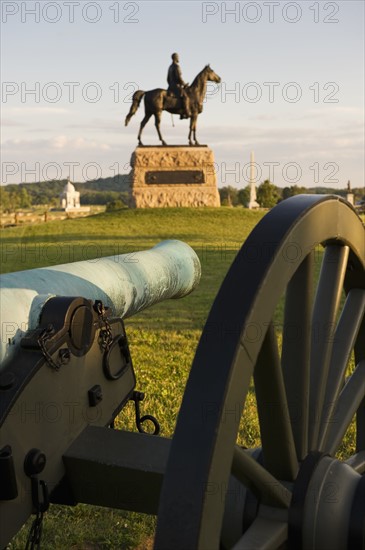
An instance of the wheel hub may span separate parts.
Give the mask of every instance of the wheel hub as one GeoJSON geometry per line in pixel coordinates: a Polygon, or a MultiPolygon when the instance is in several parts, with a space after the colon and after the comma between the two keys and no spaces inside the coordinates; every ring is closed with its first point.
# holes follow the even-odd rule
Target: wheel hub
{"type": "Polygon", "coordinates": [[[317,452],[310,452],[301,465],[298,476],[293,487],[293,495],[289,512],[288,539],[290,548],[301,549],[305,550],[330,548],[334,550],[346,548],[363,548],[365,522],[365,479],[346,464],[323,453],[317,452]]]}
{"type": "MultiPolygon", "coordinates": [[[[296,480],[292,483],[284,482],[292,493],[292,497],[289,509],[265,507],[258,497],[240,483],[235,477],[231,476],[225,492],[225,508],[221,538],[222,549],[232,548],[258,517],[269,517],[275,521],[288,521],[288,543],[286,547],[293,550],[342,550],[347,547],[353,550],[365,550],[365,477],[356,472],[352,467],[322,452],[312,450],[302,462],[296,480]]],[[[259,462],[262,456],[261,449],[256,449],[251,455],[259,462]]]]}

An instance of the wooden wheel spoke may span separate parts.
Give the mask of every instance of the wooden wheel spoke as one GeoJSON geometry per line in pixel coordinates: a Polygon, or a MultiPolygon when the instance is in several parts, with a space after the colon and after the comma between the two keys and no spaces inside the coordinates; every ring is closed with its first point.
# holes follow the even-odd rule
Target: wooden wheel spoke
{"type": "Polygon", "coordinates": [[[336,404],[336,410],[335,415],[329,429],[327,438],[324,442],[324,450],[330,454],[335,454],[350,423],[365,395],[365,360],[362,360],[357,366],[352,374],[347,381],[345,386],[340,394],[336,404]]]}
{"type": "Polygon", "coordinates": [[[258,517],[249,528],[237,543],[234,545],[233,550],[250,550],[254,549],[267,550],[275,550],[281,547],[287,539],[287,532],[288,530],[286,522],[272,520],[264,517],[258,517]]]}
{"type": "Polygon", "coordinates": [[[360,451],[365,449],[365,397],[357,410],[356,423],[356,451],[360,451]]]}
{"type": "MultiPolygon", "coordinates": [[[[250,235],[235,259],[217,295],[197,350],[178,420],[160,499],[160,510],[155,541],[155,550],[176,550],[218,548],[234,550],[274,550],[285,547],[288,537],[288,524],[293,502],[297,497],[298,525],[290,524],[298,536],[298,540],[288,542],[292,548],[303,546],[305,536],[309,547],[324,548],[328,537],[334,550],[342,550],[349,537],[349,528],[365,465],[365,390],[362,386],[365,372],[365,322],[359,327],[362,307],[356,297],[357,289],[364,289],[365,244],[363,224],[349,205],[339,197],[304,195],[283,201],[266,215],[250,235]],[[262,443],[262,463],[236,445],[239,422],[232,414],[237,408],[240,414],[253,374],[262,443]],[[357,452],[345,465],[339,460],[318,453],[318,439],[322,438],[326,416],[322,409],[329,397],[337,402],[337,415],[325,436],[323,450],[330,453],[337,448],[356,412],[357,452]],[[272,322],[277,306],[286,295],[281,358],[272,322]],[[316,292],[314,262],[315,243],[324,243],[325,251],[316,292]],[[352,486],[346,498],[328,502],[326,483],[336,484],[345,496],[348,482],[352,486]],[[345,366],[353,348],[357,367],[345,386],[341,387],[345,366]],[[212,327],[234,327],[234,331],[225,331],[224,342],[210,336],[212,327]],[[312,486],[316,490],[315,501],[308,496],[302,504],[304,477],[306,487],[312,486]],[[344,288],[348,296],[339,324],[338,311],[344,288]],[[202,411],[208,406],[212,414],[201,423],[202,411]],[[338,516],[345,521],[333,521],[334,505],[338,516]]],[[[358,529],[359,517],[355,517],[354,529],[358,529]]]]}
{"type": "Polygon", "coordinates": [[[239,447],[235,446],[232,465],[232,474],[249,489],[253,491],[264,504],[284,508],[289,508],[291,497],[291,492],[252,457],[246,452],[239,447]]]}
{"type": "Polygon", "coordinates": [[[365,451],[361,451],[352,456],[347,460],[346,459],[346,464],[347,464],[354,469],[357,473],[361,474],[361,475],[365,473],[365,451]]]}
{"type": "Polygon", "coordinates": [[[309,450],[316,449],[319,431],[319,422],[325,399],[325,389],[328,377],[329,365],[332,349],[335,322],[341,296],[349,252],[349,246],[329,245],[325,250],[313,309],[312,328],[312,339],[311,352],[309,409],[312,416],[309,423],[309,450]]]}
{"type": "Polygon", "coordinates": [[[365,309],[365,290],[359,289],[354,289],[349,292],[335,333],[331,360],[329,368],[329,373],[325,397],[325,405],[322,412],[318,448],[321,449],[328,432],[332,415],[334,411],[335,404],[344,383],[345,372],[348,364],[351,352],[353,349],[359,332],[365,309]]]}
{"type": "MultiPolygon", "coordinates": [[[[356,448],[357,452],[365,450],[365,398],[364,398],[357,412],[356,419],[356,448]]],[[[355,360],[356,364],[365,359],[365,316],[363,320],[354,349],[355,353],[355,360]]]]}
{"type": "Polygon", "coordinates": [[[261,349],[254,374],[255,387],[265,467],[273,475],[279,479],[293,480],[297,474],[298,464],[289,414],[283,375],[281,367],[274,326],[270,324],[261,349]]]}
{"type": "Polygon", "coordinates": [[[307,453],[308,433],[309,372],[311,339],[310,326],[311,321],[313,290],[314,252],[312,252],[304,260],[292,278],[287,288],[285,306],[283,334],[282,355],[281,359],[289,411],[298,460],[302,460],[307,453]]]}

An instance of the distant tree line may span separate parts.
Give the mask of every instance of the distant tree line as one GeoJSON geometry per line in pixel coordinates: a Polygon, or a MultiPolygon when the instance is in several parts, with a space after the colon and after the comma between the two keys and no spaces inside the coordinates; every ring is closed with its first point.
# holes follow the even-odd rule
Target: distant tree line
{"type": "MultiPolygon", "coordinates": [[[[42,205],[48,208],[57,208],[60,204],[59,198],[68,180],[52,180],[34,183],[29,183],[11,184],[0,187],[0,203],[2,211],[14,212],[20,210],[42,205]]],[[[127,202],[129,180],[127,175],[116,175],[118,176],[79,183],[74,183],[76,190],[80,192],[80,201],[82,205],[106,205],[115,201],[122,201],[125,205],[127,202]]]]}
{"type": "MultiPolygon", "coordinates": [[[[0,203],[2,211],[13,212],[41,205],[50,209],[58,207],[60,203],[59,197],[68,180],[52,180],[34,183],[11,184],[0,187],[0,203]]],[[[80,192],[80,200],[82,205],[109,205],[109,210],[128,204],[129,176],[124,174],[81,183],[74,183],[76,190],[80,192]]],[[[347,188],[341,189],[319,187],[307,188],[295,185],[288,187],[281,188],[266,180],[257,186],[257,202],[264,208],[271,208],[279,202],[297,194],[308,193],[320,194],[320,193],[341,195],[345,197],[347,192],[347,188]]],[[[218,189],[222,206],[247,206],[250,199],[250,186],[239,189],[232,186],[226,186],[218,189]]],[[[355,201],[365,200],[365,188],[353,188],[355,201]]]]}
{"type": "MultiPolygon", "coordinates": [[[[346,197],[347,192],[347,188],[341,189],[318,187],[308,188],[295,185],[288,187],[281,188],[276,186],[268,180],[263,181],[256,189],[257,197],[257,202],[264,208],[271,208],[281,201],[299,194],[334,194],[346,197]]],[[[219,188],[219,192],[222,206],[247,206],[250,199],[250,186],[240,189],[230,186],[219,188]]],[[[352,191],[355,201],[365,200],[365,188],[354,188],[352,191]]]]}

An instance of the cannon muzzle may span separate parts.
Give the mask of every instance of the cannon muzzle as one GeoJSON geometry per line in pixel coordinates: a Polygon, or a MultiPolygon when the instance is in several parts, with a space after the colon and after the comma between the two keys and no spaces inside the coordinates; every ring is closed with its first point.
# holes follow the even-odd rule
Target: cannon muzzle
{"type": "Polygon", "coordinates": [[[0,350],[0,364],[12,354],[27,330],[32,330],[38,325],[40,313],[45,303],[53,296],[79,296],[92,300],[100,300],[112,310],[113,314],[123,318],[131,316],[154,304],[170,298],[180,298],[190,293],[199,283],[201,272],[200,263],[196,254],[189,245],[177,240],[162,241],[150,250],[84,261],[5,274],[0,277],[0,301],[2,324],[2,334],[0,350]]]}

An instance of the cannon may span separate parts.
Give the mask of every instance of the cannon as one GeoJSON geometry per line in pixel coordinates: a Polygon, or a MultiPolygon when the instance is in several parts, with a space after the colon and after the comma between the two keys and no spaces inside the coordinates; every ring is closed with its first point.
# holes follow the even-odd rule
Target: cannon
{"type": "MultiPolygon", "coordinates": [[[[98,294],[94,280],[92,294],[73,291],[72,284],[60,290],[48,288],[56,296],[32,298],[35,310],[27,306],[31,326],[8,341],[0,377],[0,466],[1,478],[0,495],[1,547],[5,546],[31,513],[36,514],[30,536],[33,545],[40,539],[42,516],[49,502],[68,504],[83,502],[158,515],[154,546],[156,550],[272,549],[335,550],[365,549],[365,228],[352,206],[338,196],[301,195],[281,202],[262,219],[242,246],[224,280],[207,319],[195,355],[172,440],[159,436],[156,418],[139,414],[140,393],[135,391],[135,378],[123,320],[123,307],[118,311],[108,292],[98,294]],[[255,389],[262,447],[245,449],[236,442],[241,422],[245,421],[244,407],[247,393],[255,389]],[[117,414],[131,398],[135,403],[138,433],[110,429],[117,414]],[[53,404],[54,414],[61,410],[61,419],[52,431],[35,404],[42,401],[53,404]],[[342,460],[338,451],[350,425],[356,433],[352,455],[342,460]],[[144,433],[143,423],[152,422],[155,435],[144,433]],[[277,322],[277,307],[283,309],[283,321],[277,322]]],[[[168,298],[191,291],[200,277],[197,260],[189,250],[178,264],[187,277],[181,287],[170,293],[163,283],[168,298]]],[[[120,283],[114,294],[123,293],[120,283]]]]}
{"type": "MultiPolygon", "coordinates": [[[[178,241],[166,241],[148,251],[62,265],[2,275],[0,297],[2,319],[6,321],[6,338],[2,338],[0,377],[0,476],[0,548],[4,546],[24,522],[33,510],[37,510],[38,500],[42,497],[42,506],[61,489],[57,488],[65,474],[63,462],[64,453],[91,422],[94,427],[111,425],[115,417],[129,399],[135,399],[137,415],[143,394],[135,391],[135,377],[122,318],[135,314],[152,304],[168,298],[179,298],[191,292],[200,279],[200,263],[194,251],[187,245],[178,241]]],[[[137,424],[142,432],[143,421],[152,419],[158,432],[158,424],[152,416],[137,418],[137,424]]]]}

